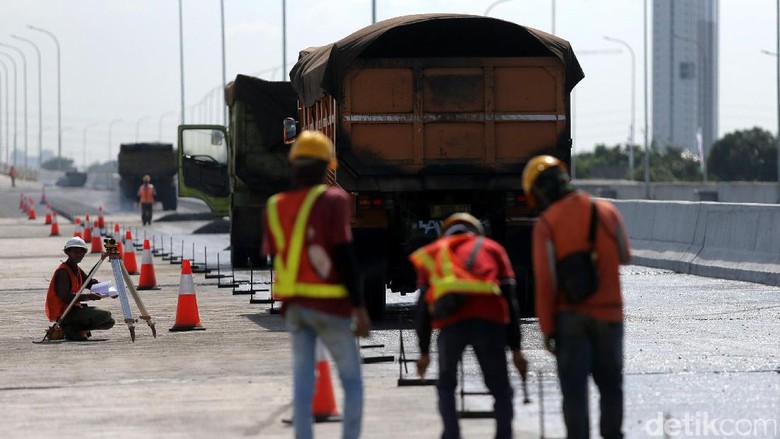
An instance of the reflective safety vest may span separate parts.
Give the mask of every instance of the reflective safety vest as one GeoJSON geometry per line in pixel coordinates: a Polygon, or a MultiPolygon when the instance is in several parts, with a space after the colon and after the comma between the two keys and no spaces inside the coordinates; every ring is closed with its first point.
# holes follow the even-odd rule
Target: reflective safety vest
{"type": "MultiPolygon", "coordinates": [[[[50,322],[54,322],[63,314],[69,303],[63,302],[59,297],[56,291],[56,282],[57,272],[64,269],[70,277],[71,291],[74,295],[79,291],[84,280],[80,269],[75,273],[67,264],[62,263],[57,269],[51,279],[47,294],[45,305],[45,309],[46,315],[50,322]]],[[[73,306],[81,306],[78,302],[73,306]]]]}
{"type": "Polygon", "coordinates": [[[315,185],[307,193],[299,206],[291,197],[289,193],[276,194],[269,199],[267,205],[267,221],[275,246],[274,268],[276,272],[274,283],[274,296],[280,298],[303,297],[325,299],[348,298],[347,288],[342,284],[327,283],[316,274],[308,259],[308,254],[304,250],[306,238],[306,231],[311,211],[315,202],[327,189],[327,185],[315,185]],[[295,221],[291,229],[283,227],[280,217],[280,212],[291,213],[284,217],[294,217],[295,221]]]}
{"type": "Polygon", "coordinates": [[[143,184],[139,189],[140,203],[145,204],[154,204],[154,186],[151,184],[143,184]]]}
{"type": "Polygon", "coordinates": [[[471,234],[458,234],[440,239],[416,251],[409,258],[417,270],[425,272],[429,280],[429,287],[426,293],[426,301],[429,305],[448,294],[472,294],[497,296],[501,294],[500,288],[496,280],[480,278],[471,273],[469,266],[478,255],[481,245],[481,238],[471,234]],[[469,257],[470,261],[465,261],[454,254],[453,249],[463,244],[469,240],[476,240],[472,253],[469,257]]]}

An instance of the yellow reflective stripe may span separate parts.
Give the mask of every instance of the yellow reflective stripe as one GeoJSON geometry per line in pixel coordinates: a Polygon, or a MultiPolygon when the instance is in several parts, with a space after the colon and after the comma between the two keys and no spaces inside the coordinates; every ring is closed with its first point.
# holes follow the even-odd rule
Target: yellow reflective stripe
{"type": "Polygon", "coordinates": [[[430,277],[436,276],[435,263],[434,259],[429,256],[424,250],[419,250],[411,255],[413,261],[422,266],[428,271],[430,277]]]}
{"type": "Polygon", "coordinates": [[[450,293],[465,293],[470,294],[474,293],[483,294],[500,294],[500,289],[496,283],[479,281],[459,280],[443,279],[431,284],[434,288],[435,296],[437,298],[450,293]]]}
{"type": "Polygon", "coordinates": [[[314,298],[343,298],[348,295],[348,291],[344,285],[336,284],[318,284],[296,283],[292,284],[277,285],[274,289],[274,295],[280,297],[300,296],[314,298]]]}
{"type": "Polygon", "coordinates": [[[305,234],[305,230],[314,201],[328,188],[324,185],[316,185],[309,190],[301,206],[292,231],[290,246],[285,263],[287,272],[285,278],[292,283],[297,279],[305,234]]]}

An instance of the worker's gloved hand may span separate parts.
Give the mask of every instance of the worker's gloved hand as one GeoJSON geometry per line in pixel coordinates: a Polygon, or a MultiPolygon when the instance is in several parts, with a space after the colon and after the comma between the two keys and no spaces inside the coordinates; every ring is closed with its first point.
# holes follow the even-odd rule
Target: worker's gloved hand
{"type": "Polygon", "coordinates": [[[512,351],[512,360],[514,365],[521,377],[523,381],[526,381],[528,364],[526,360],[519,349],[512,351]]]}
{"type": "Polygon", "coordinates": [[[555,355],[556,351],[555,336],[553,335],[544,335],[544,345],[546,350],[552,354],[555,355]]]}
{"type": "Polygon", "coordinates": [[[430,356],[427,354],[421,354],[419,358],[416,363],[417,371],[418,375],[422,378],[425,374],[430,363],[430,356]]]}
{"type": "Polygon", "coordinates": [[[367,311],[363,306],[359,308],[353,308],[352,313],[353,322],[352,323],[352,331],[356,336],[361,337],[368,337],[371,324],[371,321],[367,311]]]}

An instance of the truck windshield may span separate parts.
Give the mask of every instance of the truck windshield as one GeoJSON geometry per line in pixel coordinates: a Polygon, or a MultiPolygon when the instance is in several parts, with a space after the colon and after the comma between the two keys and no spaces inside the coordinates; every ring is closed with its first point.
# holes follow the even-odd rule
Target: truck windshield
{"type": "Polygon", "coordinates": [[[188,129],[183,131],[182,136],[182,149],[183,155],[199,159],[206,159],[221,164],[227,164],[227,149],[224,136],[221,131],[206,129],[188,129]]]}

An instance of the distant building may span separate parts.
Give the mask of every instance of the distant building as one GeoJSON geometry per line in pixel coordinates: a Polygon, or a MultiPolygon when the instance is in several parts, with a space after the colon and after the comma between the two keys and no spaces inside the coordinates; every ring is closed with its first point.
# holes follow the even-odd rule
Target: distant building
{"type": "Polygon", "coordinates": [[[706,158],[713,143],[717,139],[718,125],[718,24],[719,0],[653,0],[653,20],[652,101],[653,139],[660,147],[673,146],[686,148],[698,155],[700,142],[706,158]]]}

